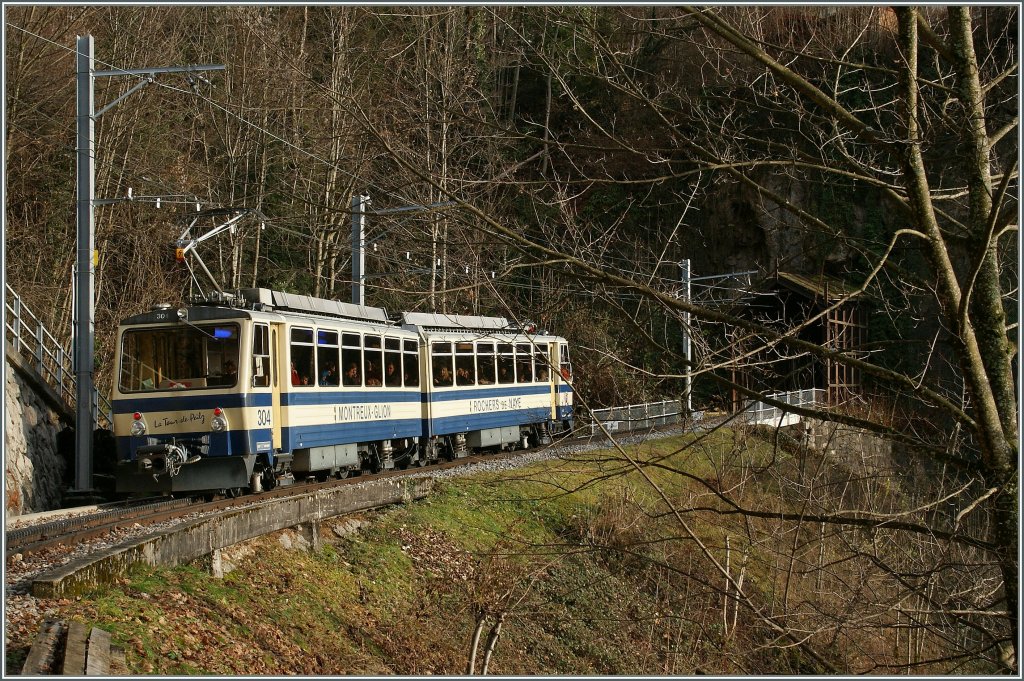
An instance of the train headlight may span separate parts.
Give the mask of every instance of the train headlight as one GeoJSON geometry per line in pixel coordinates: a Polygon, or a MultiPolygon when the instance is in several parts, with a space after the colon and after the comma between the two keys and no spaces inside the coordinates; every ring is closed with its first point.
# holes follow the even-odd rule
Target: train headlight
{"type": "Polygon", "coordinates": [[[145,422],[142,418],[142,415],[138,412],[133,413],[133,421],[130,427],[130,435],[138,437],[144,435],[147,431],[147,427],[145,422]]]}
{"type": "Polygon", "coordinates": [[[228,426],[227,420],[222,409],[218,407],[213,410],[214,415],[211,421],[211,430],[215,432],[222,432],[227,430],[228,426]]]}

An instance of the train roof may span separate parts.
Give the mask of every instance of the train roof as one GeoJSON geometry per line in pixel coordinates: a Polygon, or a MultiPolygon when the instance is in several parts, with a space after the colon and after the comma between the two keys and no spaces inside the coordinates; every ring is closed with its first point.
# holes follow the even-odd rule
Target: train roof
{"type": "MultiPolygon", "coordinates": [[[[386,309],[260,288],[246,288],[225,294],[215,293],[209,297],[192,301],[187,308],[187,321],[192,322],[228,319],[263,318],[284,314],[300,315],[311,318],[343,320],[423,334],[468,334],[519,337],[532,336],[559,337],[546,331],[539,331],[534,323],[515,324],[504,317],[444,314],[440,313],[404,312],[396,320],[389,317],[386,309]]],[[[164,324],[178,321],[183,313],[170,304],[158,304],[151,311],[123,319],[122,325],[164,324]]]]}
{"type": "Polygon", "coordinates": [[[255,304],[266,310],[300,312],[332,317],[338,317],[362,321],[368,321],[385,324],[392,323],[388,316],[386,309],[331,300],[261,288],[248,288],[238,290],[239,297],[251,304],[255,304]]]}
{"type": "MultiPolygon", "coordinates": [[[[318,318],[341,319],[377,325],[396,326],[395,322],[389,318],[385,308],[372,307],[260,288],[248,288],[225,294],[215,293],[205,298],[192,300],[187,307],[187,319],[191,322],[218,319],[247,318],[261,315],[253,313],[285,313],[300,314],[318,318]]],[[[121,323],[127,325],[168,323],[180,320],[178,309],[168,303],[154,305],[151,311],[126,318],[121,323]]]]}
{"type": "Polygon", "coordinates": [[[428,331],[480,331],[492,333],[504,332],[515,333],[519,329],[512,328],[505,317],[495,317],[460,315],[452,315],[440,313],[422,313],[406,312],[401,314],[401,323],[404,328],[428,331]]]}
{"type": "Polygon", "coordinates": [[[406,312],[401,315],[402,328],[420,332],[426,335],[454,334],[459,335],[472,334],[482,336],[503,336],[513,338],[543,337],[561,338],[546,331],[537,330],[535,323],[513,324],[503,317],[494,317],[429,313],[416,313],[406,312]]]}

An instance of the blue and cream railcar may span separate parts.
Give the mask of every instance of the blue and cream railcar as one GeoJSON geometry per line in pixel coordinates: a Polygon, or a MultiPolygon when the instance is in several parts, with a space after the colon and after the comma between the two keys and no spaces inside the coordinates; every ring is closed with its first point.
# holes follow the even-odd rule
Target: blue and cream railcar
{"type": "Polygon", "coordinates": [[[402,328],[417,332],[422,342],[421,369],[423,376],[423,437],[420,454],[428,461],[440,457],[464,456],[471,450],[495,448],[508,449],[548,443],[552,434],[572,429],[571,369],[566,339],[556,336],[511,328],[504,318],[416,313],[405,313],[402,317],[402,328]]]}
{"type": "Polygon", "coordinates": [[[166,305],[123,321],[118,333],[117,376],[113,390],[114,428],[119,454],[117,489],[125,492],[258,491],[293,477],[343,475],[354,469],[383,469],[414,458],[421,430],[418,337],[388,321],[385,310],[259,289],[248,289],[220,301],[176,309],[166,305]]]}
{"type": "Polygon", "coordinates": [[[291,470],[299,477],[314,475],[324,480],[330,473],[343,477],[352,471],[388,469],[415,461],[421,432],[419,353],[417,336],[388,320],[386,310],[263,290],[264,299],[271,296],[276,309],[311,310],[319,314],[282,313],[281,344],[277,354],[288,361],[286,386],[282,391],[282,449],[292,454],[291,470]]]}

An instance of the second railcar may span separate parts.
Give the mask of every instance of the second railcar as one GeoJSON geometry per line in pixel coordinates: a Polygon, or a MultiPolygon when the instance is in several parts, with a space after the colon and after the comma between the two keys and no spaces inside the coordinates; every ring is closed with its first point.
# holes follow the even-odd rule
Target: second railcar
{"type": "Polygon", "coordinates": [[[564,338],[533,330],[512,328],[504,318],[416,313],[406,313],[402,315],[402,326],[419,334],[423,349],[421,364],[424,381],[423,451],[429,460],[440,456],[462,456],[473,450],[493,448],[503,449],[549,443],[552,434],[572,428],[572,409],[568,344],[564,338]]]}

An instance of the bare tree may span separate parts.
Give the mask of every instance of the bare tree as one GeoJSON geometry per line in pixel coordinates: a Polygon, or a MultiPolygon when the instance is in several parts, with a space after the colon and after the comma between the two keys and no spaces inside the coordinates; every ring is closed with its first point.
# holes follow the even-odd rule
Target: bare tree
{"type": "MultiPolygon", "coordinates": [[[[653,555],[617,542],[607,550],[640,555],[663,574],[709,585],[701,595],[728,632],[733,660],[756,648],[799,649],[823,671],[1017,669],[1018,406],[1016,401],[1018,134],[1016,8],[572,8],[42,8],[25,6],[8,12],[6,274],[36,311],[46,309],[55,327],[70,329],[73,176],[72,50],[74,33],[96,32],[100,59],[114,67],[174,62],[231,62],[219,89],[203,92],[165,78],[99,119],[98,192],[109,198],[138,193],[195,195],[217,205],[258,204],[275,224],[258,238],[227,241],[221,269],[226,280],[345,298],[349,196],[366,191],[378,207],[457,203],[428,211],[371,218],[374,303],[534,318],[574,341],[578,400],[625,401],[679,388],[685,368],[676,343],[686,314],[695,320],[697,384],[764,398],[739,378],[769,354],[840,364],[861,372],[871,393],[859,401],[795,411],[829,423],[869,431],[892,445],[891,460],[852,462],[769,435],[774,446],[797,454],[754,461],[740,444],[708,474],[620,453],[620,471],[662,471],[692,482],[692,497],[655,496],[641,508],[664,535],[664,554],[653,555]],[[788,270],[842,277],[850,294],[875,301],[872,345],[849,352],[806,337],[809,320],[756,318],[739,288],[681,300],[675,263],[685,257],[722,270],[788,270]],[[694,517],[732,520],[729,545],[694,534],[694,517]],[[824,654],[838,642],[896,640],[898,651],[857,650],[838,660],[824,654]]],[[[99,211],[97,355],[107,362],[116,319],[184,295],[189,281],[169,257],[182,214],[126,201],[99,211]]],[[[110,81],[99,90],[105,102],[124,93],[131,83],[110,81]]],[[[818,322],[847,299],[820,310],[818,322]]]]}
{"type": "MultiPolygon", "coordinates": [[[[901,664],[952,664],[966,656],[1015,669],[1017,630],[1017,436],[1011,311],[1016,304],[1016,153],[1016,58],[997,26],[1016,22],[1016,11],[951,9],[944,15],[901,8],[894,12],[804,12],[799,23],[807,37],[777,45],[772,10],[730,10],[658,8],[653,19],[631,10],[562,9],[551,20],[560,33],[541,50],[523,33],[523,50],[548,70],[571,110],[560,134],[522,139],[552,147],[550,170],[561,183],[533,183],[526,172],[508,182],[563,209],[559,217],[535,229],[513,224],[464,200],[462,206],[490,237],[528,254],[533,263],[560,272],[568,280],[641,296],[675,315],[686,311],[705,323],[743,330],[755,344],[848,365],[862,372],[880,395],[901,405],[895,421],[876,408],[798,409],[803,415],[869,430],[888,439],[927,481],[882,512],[870,508],[877,500],[857,484],[854,507],[822,495],[840,483],[830,474],[809,492],[802,511],[741,501],[731,489],[709,484],[715,503],[688,507],[665,497],[663,504],[690,537],[686,513],[734,514],[797,527],[833,528],[848,553],[872,565],[895,589],[876,604],[892,616],[890,596],[904,591],[920,600],[920,607],[898,606],[903,618],[927,613],[933,634],[947,624],[975,633],[928,659],[920,639],[913,644],[921,655],[901,664]],[[574,220],[573,206],[588,186],[608,192],[624,186],[651,193],[663,183],[684,183],[707,175],[720,195],[728,184],[754,195],[797,233],[810,264],[823,249],[844,249],[861,263],[848,271],[855,294],[870,290],[891,301],[898,294],[940,314],[938,358],[922,352],[910,366],[894,366],[883,356],[834,350],[801,337],[799,326],[767,326],[747,316],[680,301],[671,287],[654,283],[653,272],[628,271],[592,244],[629,239],[613,219],[574,220]],[[808,197],[814,187],[839,187],[879,203],[899,216],[870,234],[808,197]],[[897,557],[905,541],[925,552],[910,563],[929,577],[922,584],[905,582],[906,558],[897,557]],[[886,535],[886,550],[854,540],[849,531],[886,535]],[[961,519],[984,511],[984,521],[967,527],[961,519]],[[942,419],[919,417],[937,411],[942,419]]],[[[799,626],[771,620],[708,546],[701,553],[729,580],[731,596],[767,626],[827,664],[814,647],[850,625],[827,625],[804,639],[799,626]]],[[[397,162],[455,200],[464,198],[427,173],[378,131],[371,131],[397,162]]],[[[726,385],[729,359],[703,369],[726,385]]],[[[871,474],[900,486],[906,468],[871,474]]],[[[633,207],[616,207],[623,221],[633,207]]],[[[792,471],[776,470],[787,485],[792,471]]]]}

